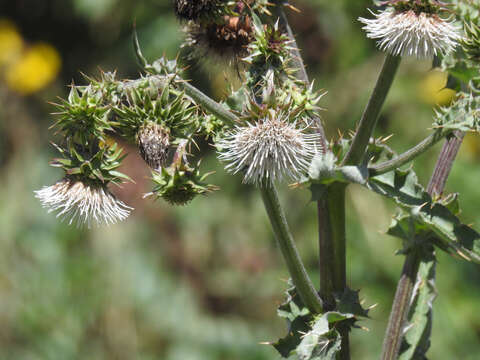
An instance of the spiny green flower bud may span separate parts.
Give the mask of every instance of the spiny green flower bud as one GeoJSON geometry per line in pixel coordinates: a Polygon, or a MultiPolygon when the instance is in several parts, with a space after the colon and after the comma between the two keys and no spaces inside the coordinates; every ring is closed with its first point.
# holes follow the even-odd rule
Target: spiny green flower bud
{"type": "Polygon", "coordinates": [[[471,94],[459,93],[456,100],[448,107],[442,107],[436,110],[435,117],[434,127],[455,130],[480,132],[480,98],[471,94]]]}
{"type": "Polygon", "coordinates": [[[165,166],[168,156],[168,152],[170,143],[169,136],[170,132],[168,128],[163,127],[159,124],[151,122],[148,122],[141,127],[137,135],[137,142],[141,156],[151,168],[158,171],[161,168],[165,166]]]}
{"type": "Polygon", "coordinates": [[[117,184],[132,180],[126,175],[117,171],[125,155],[122,155],[123,150],[117,147],[116,143],[111,146],[93,141],[88,144],[78,144],[70,141],[65,148],[53,144],[60,153],[61,157],[55,158],[51,161],[50,165],[54,167],[62,168],[65,172],[67,176],[76,176],[80,178],[102,183],[107,184],[110,182],[117,184]]]}
{"type": "Polygon", "coordinates": [[[480,62],[480,27],[476,25],[472,22],[465,24],[465,30],[466,36],[461,42],[463,50],[464,50],[470,60],[480,62]]]}
{"type": "Polygon", "coordinates": [[[281,30],[278,21],[273,25],[264,25],[261,21],[259,17],[254,14],[252,15],[254,34],[255,40],[250,44],[249,49],[250,55],[242,60],[250,64],[263,66],[264,64],[268,64],[276,68],[284,68],[290,57],[293,49],[290,45],[291,41],[286,33],[281,30]]]}
{"type": "Polygon", "coordinates": [[[162,168],[157,171],[152,171],[152,179],[155,185],[153,191],[145,195],[145,197],[154,195],[157,198],[162,198],[172,205],[185,205],[192,200],[198,195],[205,194],[218,189],[216,186],[204,183],[205,178],[211,173],[201,175],[199,169],[199,163],[193,168],[187,164],[185,159],[186,153],[186,141],[178,147],[171,165],[166,168],[162,168]]]}

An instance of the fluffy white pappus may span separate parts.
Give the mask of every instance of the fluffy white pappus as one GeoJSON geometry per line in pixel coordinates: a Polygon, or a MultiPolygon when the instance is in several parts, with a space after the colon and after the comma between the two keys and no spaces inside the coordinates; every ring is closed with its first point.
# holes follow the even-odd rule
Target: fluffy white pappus
{"type": "Polygon", "coordinates": [[[461,29],[454,24],[450,19],[442,19],[436,14],[429,14],[422,12],[417,14],[412,10],[402,12],[398,12],[392,8],[389,8],[376,14],[371,12],[375,17],[374,19],[359,18],[359,21],[366,25],[362,28],[366,31],[368,37],[374,39],[381,39],[376,43],[380,49],[396,56],[414,56],[418,58],[432,58],[437,55],[444,55],[454,50],[458,42],[461,38],[461,29]]]}
{"type": "Polygon", "coordinates": [[[306,133],[304,129],[297,128],[295,123],[290,123],[280,117],[279,119],[263,119],[254,124],[250,123],[245,126],[238,126],[224,137],[217,145],[219,149],[219,159],[227,163],[226,170],[234,174],[242,171],[244,175],[243,182],[260,185],[286,178],[297,181],[308,169],[311,159],[320,151],[320,134],[306,133]]]}
{"type": "Polygon", "coordinates": [[[86,184],[80,181],[73,181],[68,179],[64,179],[51,186],[45,186],[41,190],[35,191],[36,196],[40,201],[43,207],[49,210],[47,212],[58,212],[57,217],[68,221],[69,225],[76,222],[78,226],[86,225],[90,228],[92,224],[97,225],[109,225],[125,219],[129,216],[130,212],[133,208],[128,206],[118,199],[105,187],[101,185],[94,185],[86,184]]]}

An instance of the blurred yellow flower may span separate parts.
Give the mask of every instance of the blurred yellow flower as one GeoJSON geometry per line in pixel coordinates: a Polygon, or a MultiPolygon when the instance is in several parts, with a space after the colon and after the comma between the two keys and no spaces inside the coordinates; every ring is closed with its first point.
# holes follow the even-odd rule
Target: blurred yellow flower
{"type": "Polygon", "coordinates": [[[37,43],[27,49],[17,61],[9,65],[5,71],[5,80],[10,88],[24,95],[30,94],[41,89],[50,83],[57,75],[61,66],[61,59],[57,50],[49,44],[43,43],[37,43]]]}
{"type": "Polygon", "coordinates": [[[23,42],[22,38],[13,24],[7,20],[0,19],[0,67],[7,64],[11,62],[19,56],[22,50],[23,46],[23,42]]]}
{"type": "Polygon", "coordinates": [[[438,70],[434,70],[429,72],[428,73],[422,82],[419,87],[419,94],[422,100],[428,104],[437,105],[448,105],[452,100],[455,95],[455,91],[450,89],[445,88],[447,81],[447,77],[448,75],[444,72],[438,70]]]}

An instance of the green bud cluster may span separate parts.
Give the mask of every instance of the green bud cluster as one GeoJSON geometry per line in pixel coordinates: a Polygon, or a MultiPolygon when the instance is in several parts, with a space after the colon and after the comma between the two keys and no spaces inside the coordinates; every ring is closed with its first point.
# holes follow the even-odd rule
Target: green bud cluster
{"type": "Polygon", "coordinates": [[[53,160],[50,165],[64,169],[66,177],[74,177],[79,180],[89,182],[94,181],[105,185],[110,182],[119,183],[128,180],[127,176],[117,171],[122,159],[121,151],[116,144],[110,145],[109,136],[114,130],[111,120],[112,108],[105,100],[106,87],[100,82],[93,82],[86,86],[72,86],[68,98],[59,104],[54,104],[58,110],[57,114],[59,118],[53,127],[57,129],[56,134],[61,136],[63,140],[59,145],[55,145],[61,156],[53,160]]]}
{"type": "Polygon", "coordinates": [[[144,160],[154,170],[155,196],[164,198],[172,204],[186,203],[196,195],[205,193],[212,190],[215,186],[202,184],[206,175],[201,175],[197,167],[192,168],[178,159],[168,167],[168,155],[170,148],[181,146],[181,151],[199,135],[212,137],[224,125],[213,116],[204,117],[193,100],[182,91],[180,71],[175,60],[161,58],[151,64],[143,63],[148,74],[136,80],[117,81],[114,73],[103,73],[100,80],[90,79],[87,86],[72,86],[69,97],[56,105],[58,119],[54,125],[64,141],[59,145],[55,145],[61,156],[52,161],[50,165],[64,169],[66,177],[86,183],[93,183],[106,185],[111,182],[118,184],[131,179],[118,171],[124,156],[120,147],[112,140],[112,136],[117,136],[137,145],[144,160]]]}

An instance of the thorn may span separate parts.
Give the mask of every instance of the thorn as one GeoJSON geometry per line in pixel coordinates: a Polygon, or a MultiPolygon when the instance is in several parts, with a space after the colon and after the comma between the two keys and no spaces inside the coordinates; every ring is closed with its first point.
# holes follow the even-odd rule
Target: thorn
{"type": "Polygon", "coordinates": [[[469,261],[470,263],[471,259],[470,258],[459,250],[456,250],[456,253],[461,257],[467,261],[469,261]]]}
{"type": "Polygon", "coordinates": [[[298,13],[302,13],[300,12],[302,11],[292,5],[288,3],[284,5],[286,6],[284,7],[286,7],[298,13]]]}
{"type": "Polygon", "coordinates": [[[384,143],[391,139],[394,135],[395,134],[391,134],[385,137],[380,140],[383,144],[384,143]]]}

